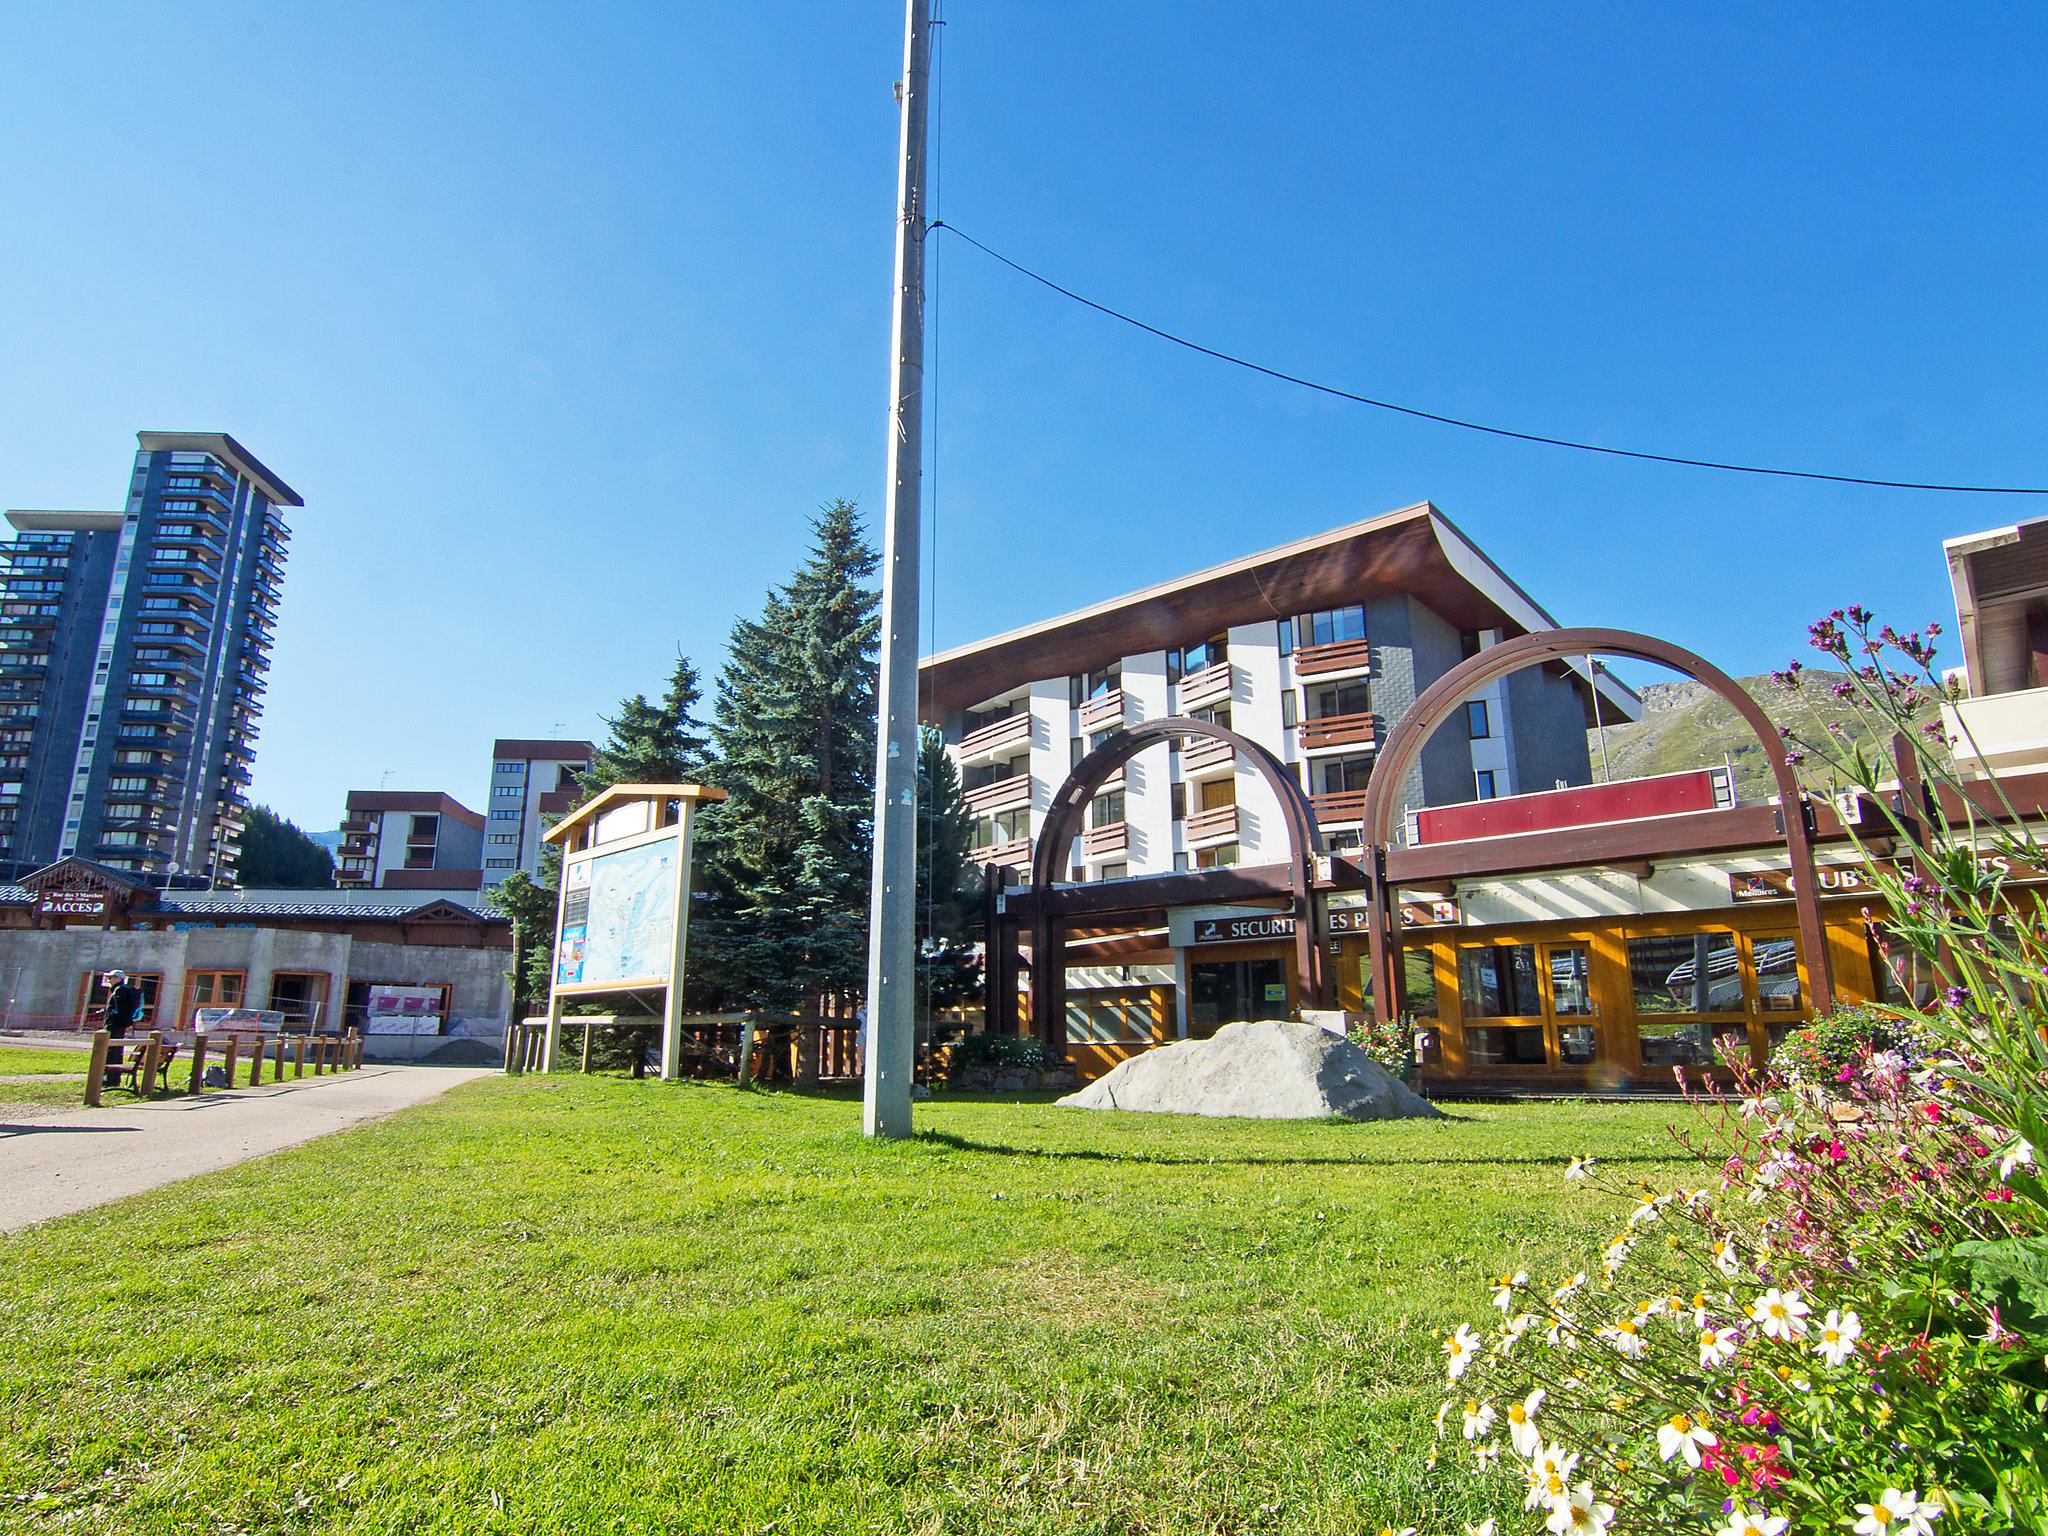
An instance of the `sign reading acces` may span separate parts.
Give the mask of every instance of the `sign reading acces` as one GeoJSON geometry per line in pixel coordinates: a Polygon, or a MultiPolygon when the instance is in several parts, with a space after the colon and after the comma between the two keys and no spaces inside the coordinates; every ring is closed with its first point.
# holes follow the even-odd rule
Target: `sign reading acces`
{"type": "Polygon", "coordinates": [[[40,915],[69,918],[76,917],[104,917],[108,909],[108,895],[101,891],[69,890],[44,891],[38,898],[37,910],[40,915]]]}

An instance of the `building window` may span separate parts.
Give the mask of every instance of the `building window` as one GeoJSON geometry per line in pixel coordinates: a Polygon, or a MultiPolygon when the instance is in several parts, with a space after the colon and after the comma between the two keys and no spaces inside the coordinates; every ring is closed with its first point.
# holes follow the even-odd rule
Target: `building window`
{"type": "Polygon", "coordinates": [[[514,833],[492,833],[489,838],[489,842],[494,845],[515,845],[518,841],[518,835],[514,833]]]}
{"type": "Polygon", "coordinates": [[[1489,800],[1496,797],[1496,776],[1494,770],[1478,770],[1475,776],[1476,797],[1481,800],[1489,800]]]}
{"type": "Polygon", "coordinates": [[[1308,694],[1310,720],[1322,720],[1368,713],[1370,706],[1369,687],[1363,679],[1314,687],[1308,694]]]}
{"type": "Polygon", "coordinates": [[[1089,804],[1089,824],[1091,828],[1099,828],[1123,822],[1125,818],[1125,793],[1119,790],[1097,795],[1089,804]]]}
{"type": "Polygon", "coordinates": [[[1362,604],[1301,615],[1296,621],[1296,640],[1301,647],[1310,647],[1366,639],[1365,616],[1362,604]]]}
{"type": "Polygon", "coordinates": [[[1466,702],[1465,710],[1469,736],[1474,740],[1486,739],[1491,735],[1487,700],[1476,699],[1466,702]]]}
{"type": "Polygon", "coordinates": [[[1071,740],[1070,747],[1070,769],[1078,767],[1086,752],[1086,747],[1082,738],[1076,737],[1071,740]]]}
{"type": "Polygon", "coordinates": [[[1121,687],[1121,665],[1120,661],[1082,675],[1074,675],[1070,680],[1070,702],[1075,708],[1088,700],[1104,697],[1121,687]]]}
{"type": "Polygon", "coordinates": [[[1278,653],[1283,658],[1291,655],[1294,649],[1295,627],[1291,621],[1283,620],[1277,622],[1278,646],[1278,653]]]}
{"type": "Polygon", "coordinates": [[[520,799],[523,794],[523,787],[516,784],[502,784],[493,786],[492,793],[494,798],[503,799],[520,799]]]}
{"type": "Polygon", "coordinates": [[[1173,783],[1170,790],[1171,818],[1176,821],[1186,820],[1186,786],[1182,783],[1173,783]]]}
{"type": "Polygon", "coordinates": [[[203,1008],[234,1008],[242,1006],[246,974],[243,970],[204,969],[187,972],[180,1024],[189,1026],[196,1021],[196,1010],[203,1008]]]}
{"type": "Polygon", "coordinates": [[[1460,635],[1461,659],[1468,660],[1478,655],[1483,648],[1483,637],[1479,630],[1464,630],[1460,635]]]}
{"type": "Polygon", "coordinates": [[[519,817],[519,811],[515,809],[495,808],[490,813],[490,819],[497,821],[516,821],[519,817]]]}
{"type": "Polygon", "coordinates": [[[1185,851],[1174,854],[1174,869],[1176,873],[1189,871],[1189,856],[1185,851]]]}
{"type": "Polygon", "coordinates": [[[1319,793],[1337,793],[1363,791],[1368,787],[1375,758],[1373,754],[1352,754],[1322,760],[1314,770],[1320,778],[1319,793]]]}
{"type": "Polygon", "coordinates": [[[1197,672],[1227,659],[1227,634],[1219,633],[1196,644],[1168,651],[1166,655],[1169,682],[1177,682],[1184,676],[1197,672]]]}
{"type": "Polygon", "coordinates": [[[523,772],[526,766],[523,762],[515,761],[499,761],[494,766],[496,772],[502,774],[518,774],[523,772]]]}
{"type": "Polygon", "coordinates": [[[1292,729],[1298,725],[1298,707],[1296,690],[1290,687],[1283,690],[1281,696],[1281,713],[1283,729],[1292,729]]]}
{"type": "Polygon", "coordinates": [[[1236,842],[1199,849],[1195,855],[1195,868],[1200,869],[1227,868],[1236,866],[1239,861],[1239,848],[1236,842]]]}
{"type": "Polygon", "coordinates": [[[1128,878],[1130,871],[1129,862],[1119,862],[1103,865],[1099,876],[1100,880],[1114,880],[1128,878]]]}
{"type": "MultiPolygon", "coordinates": [[[[82,978],[77,1023],[84,1028],[98,1027],[111,990],[102,972],[88,972],[82,978]]],[[[155,1027],[157,1022],[157,1008],[162,980],[161,973],[131,973],[128,978],[142,993],[144,1006],[136,1027],[143,1029],[155,1027]]]]}
{"type": "Polygon", "coordinates": [[[492,869],[510,869],[516,867],[516,860],[504,858],[492,858],[486,860],[486,867],[492,869]]]}

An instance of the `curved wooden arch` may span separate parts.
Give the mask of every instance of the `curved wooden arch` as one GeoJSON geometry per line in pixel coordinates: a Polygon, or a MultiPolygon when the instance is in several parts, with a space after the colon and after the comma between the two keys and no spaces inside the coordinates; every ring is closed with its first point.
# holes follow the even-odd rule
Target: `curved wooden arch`
{"type": "Polygon", "coordinates": [[[1755,734],[1770,765],[1779,795],[1800,937],[1816,1014],[1833,1010],[1832,980],[1818,900],[1811,838],[1805,816],[1805,802],[1775,726],[1742,686],[1703,658],[1674,644],[1634,632],[1601,628],[1575,628],[1526,634],[1485,650],[1443,675],[1420,695],[1391,732],[1374,766],[1364,805],[1363,836],[1373,875],[1372,951],[1375,1011],[1382,1022],[1392,1019],[1399,1000],[1392,894],[1386,886],[1386,854],[1401,781],[1429,738],[1475,690],[1528,666],[1586,656],[1618,656],[1663,665],[1698,681],[1730,705],[1755,734]]]}
{"type": "MultiPolygon", "coordinates": [[[[1140,751],[1159,743],[1194,737],[1223,741],[1248,760],[1275,793],[1289,840],[1289,883],[1295,907],[1297,964],[1305,1006],[1327,1006],[1328,985],[1315,898],[1315,859],[1326,847],[1310,800],[1279,758],[1266,747],[1225,727],[1189,717],[1170,716],[1121,728],[1080,760],[1054,794],[1032,856],[1033,887],[1046,891],[1055,883],[1074,837],[1081,831],[1081,815],[1102,785],[1140,751]]],[[[1034,905],[1031,993],[1033,1027],[1043,1042],[1063,1056],[1065,1041],[1065,971],[1062,926],[1046,914],[1043,902],[1034,905]]]]}

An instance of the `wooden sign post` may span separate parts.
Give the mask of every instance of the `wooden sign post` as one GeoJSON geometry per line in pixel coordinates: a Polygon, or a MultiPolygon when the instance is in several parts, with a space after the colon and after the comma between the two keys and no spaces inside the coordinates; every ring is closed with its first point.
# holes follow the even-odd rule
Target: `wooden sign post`
{"type": "Polygon", "coordinates": [[[612,787],[550,829],[544,840],[562,846],[563,862],[542,1072],[555,1068],[565,1001],[580,995],[662,991],[664,998],[660,1077],[669,1081],[679,1076],[692,851],[696,813],[702,804],[726,798],[723,790],[695,785],[626,784],[612,787]]]}

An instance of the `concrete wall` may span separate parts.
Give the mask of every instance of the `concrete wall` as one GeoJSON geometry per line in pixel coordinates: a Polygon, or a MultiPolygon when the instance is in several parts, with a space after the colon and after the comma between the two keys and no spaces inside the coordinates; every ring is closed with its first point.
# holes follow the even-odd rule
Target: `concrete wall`
{"type": "Polygon", "coordinates": [[[186,1022],[179,1016],[188,972],[203,969],[246,970],[244,1001],[250,1007],[268,1006],[273,972],[301,970],[327,972],[329,985],[323,1028],[339,1024],[349,981],[414,985],[448,984],[451,993],[443,1033],[501,1039],[510,1004],[506,950],[454,946],[359,942],[342,933],[225,925],[168,932],[118,931],[79,927],[57,930],[0,930],[0,1009],[10,1021],[67,1022],[75,1018],[84,975],[119,968],[136,974],[159,973],[163,1028],[186,1022]]]}
{"type": "Polygon", "coordinates": [[[1504,785],[1502,792],[1525,793],[1552,789],[1561,781],[1571,786],[1592,782],[1585,711],[1570,683],[1543,667],[1525,669],[1500,681],[1509,706],[1503,716],[1507,725],[1512,791],[1504,785]]]}

